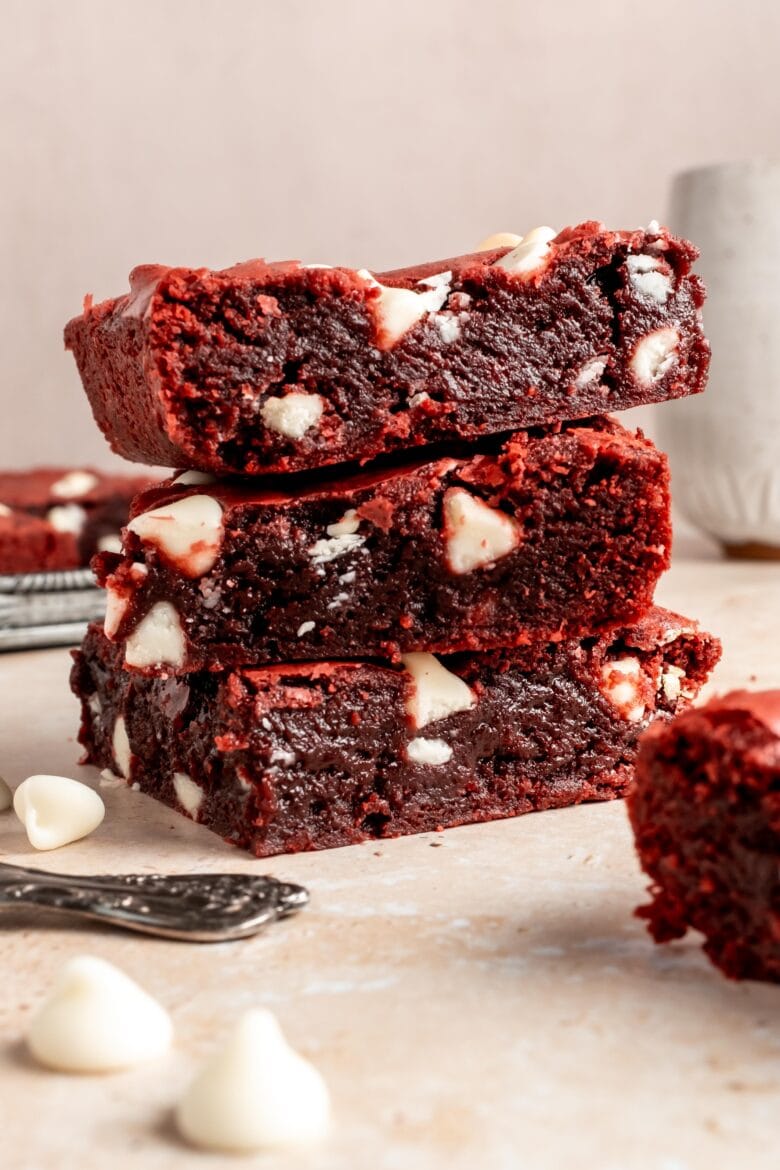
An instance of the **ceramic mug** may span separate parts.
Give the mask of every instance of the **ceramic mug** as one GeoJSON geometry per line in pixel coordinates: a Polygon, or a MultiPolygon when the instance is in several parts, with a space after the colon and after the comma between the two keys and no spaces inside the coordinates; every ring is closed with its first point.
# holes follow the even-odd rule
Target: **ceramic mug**
{"type": "Polygon", "coordinates": [[[709,381],[705,394],[670,403],[657,413],[659,443],[670,455],[675,503],[691,521],[718,539],[731,555],[780,556],[780,162],[751,161],[699,168],[680,173],[673,182],[668,223],[674,231],[693,240],[702,253],[697,267],[708,288],[703,325],[713,347],[709,381]]]}

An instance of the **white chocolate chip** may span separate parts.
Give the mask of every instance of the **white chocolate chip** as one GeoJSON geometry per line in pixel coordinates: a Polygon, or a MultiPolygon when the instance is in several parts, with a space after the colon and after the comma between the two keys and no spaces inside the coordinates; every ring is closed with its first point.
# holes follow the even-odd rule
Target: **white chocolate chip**
{"type": "Polygon", "coordinates": [[[7,517],[12,515],[12,509],[4,504],[0,503],[0,517],[7,517]]]}
{"type": "Polygon", "coordinates": [[[360,524],[360,520],[355,509],[348,509],[338,522],[328,525],[326,528],[327,535],[331,537],[336,537],[344,535],[352,535],[358,531],[360,524]]]}
{"type": "Polygon", "coordinates": [[[468,314],[440,313],[436,313],[433,318],[443,341],[447,344],[452,343],[458,339],[461,333],[462,321],[468,314]]]}
{"type": "Polygon", "coordinates": [[[107,534],[99,538],[97,542],[98,551],[114,553],[118,554],[122,552],[122,544],[120,535],[118,534],[107,534]]]}
{"type": "Polygon", "coordinates": [[[219,554],[223,536],[222,506],[211,496],[198,494],[185,497],[173,503],[161,506],[135,517],[128,525],[128,529],[146,543],[154,545],[187,577],[194,578],[204,575],[212,568],[219,554]]]}
{"type": "Polygon", "coordinates": [[[105,807],[99,795],[86,785],[67,777],[52,775],[35,775],[26,779],[15,791],[13,805],[17,816],[24,826],[31,845],[38,850],[55,849],[85,837],[99,826],[105,816],[105,807]]]}
{"type": "Polygon", "coordinates": [[[46,515],[48,521],[56,531],[79,536],[83,531],[87,517],[84,508],[74,502],[63,505],[57,505],[49,509],[46,515]]]}
{"type": "MultiPolygon", "coordinates": [[[[116,588],[113,582],[113,578],[109,578],[106,590],[106,611],[104,621],[104,633],[109,640],[113,641],[130,603],[130,594],[122,589],[116,588]]],[[[146,565],[139,563],[134,563],[129,570],[131,578],[134,582],[138,583],[148,575],[148,569],[146,565]]]]}
{"type": "Polygon", "coordinates": [[[488,251],[504,247],[515,248],[521,243],[522,237],[518,234],[507,232],[499,232],[484,238],[474,250],[476,252],[488,251]]]}
{"type": "Polygon", "coordinates": [[[275,748],[271,751],[269,759],[271,763],[277,763],[289,766],[295,763],[297,759],[297,755],[294,751],[281,748],[275,748]]]}
{"type": "Polygon", "coordinates": [[[308,550],[308,554],[315,565],[320,565],[334,560],[358,548],[364,544],[366,537],[356,534],[346,533],[342,535],[316,541],[308,550]]]}
{"type": "Polygon", "coordinates": [[[142,668],[147,666],[168,664],[178,666],[183,664],[185,656],[185,636],[178,613],[174,606],[168,602],[156,602],[127,638],[125,650],[125,661],[128,666],[142,668]]]}
{"type": "Polygon", "coordinates": [[[643,298],[665,304],[672,291],[672,281],[668,274],[656,270],[660,267],[661,261],[656,257],[644,254],[628,256],[626,262],[631,286],[643,298]]]}
{"type": "Polygon", "coordinates": [[[513,250],[494,262],[494,266],[502,268],[514,274],[529,276],[545,267],[550,253],[550,244],[557,234],[555,230],[545,226],[534,228],[524,236],[513,250]]]}
{"type": "Polygon", "coordinates": [[[203,789],[187,774],[179,772],[173,772],[173,784],[177,799],[185,811],[192,819],[197,820],[198,814],[205,796],[203,789]]]}
{"type": "Polygon", "coordinates": [[[669,664],[661,675],[661,685],[665,698],[671,702],[676,702],[680,697],[682,693],[682,681],[685,677],[684,671],[676,665],[669,664]]]}
{"type": "Polygon", "coordinates": [[[595,381],[600,380],[603,374],[607,364],[606,358],[598,357],[589,361],[582,366],[575,380],[574,384],[576,388],[581,389],[595,381]]]}
{"type": "Polygon", "coordinates": [[[274,1016],[269,1011],[257,1009],[245,1014],[222,1049],[209,1060],[188,1087],[176,1111],[176,1121],[181,1134],[195,1146],[211,1150],[249,1153],[254,1151],[280,1149],[322,1139],[328,1127],[330,1107],[328,1091],[320,1074],[312,1065],[289,1046],[274,1016]]]}
{"type": "Polygon", "coordinates": [[[513,518],[491,507],[461,488],[452,488],[445,493],[444,502],[445,534],[447,557],[451,571],[459,575],[493,564],[518,546],[521,540],[520,527],[513,518]]]}
{"type": "Polygon", "coordinates": [[[123,972],[103,959],[90,956],[80,956],[70,960],[62,970],[48,998],[33,1017],[27,1039],[32,1054],[44,1066],[60,1071],[79,1073],[100,1073],[116,1071],[158,1058],[169,1049],[173,1030],[169,1016],[159,1003],[123,972]]]}
{"type": "Polygon", "coordinates": [[[379,290],[378,296],[369,296],[367,303],[375,318],[379,347],[383,349],[391,348],[426,314],[437,312],[443,306],[449,294],[452,276],[451,272],[439,273],[423,279],[417,284],[424,286],[424,291],[383,286],[364,268],[357,272],[367,283],[370,288],[379,290]]]}
{"type": "Polygon", "coordinates": [[[280,398],[267,398],[260,411],[264,423],[271,430],[291,439],[300,440],[310,429],[318,424],[323,412],[323,400],[320,395],[301,392],[292,392],[280,398]]]}
{"type": "Polygon", "coordinates": [[[13,801],[13,796],[10,788],[4,778],[0,776],[0,812],[6,811],[11,808],[13,801]]]}
{"type": "Polygon", "coordinates": [[[50,490],[51,494],[61,499],[74,499],[82,497],[96,487],[99,481],[97,477],[89,471],[75,470],[67,473],[52,484],[50,490]]]}
{"type": "Polygon", "coordinates": [[[635,376],[641,385],[650,386],[664,376],[678,358],[679,335],[676,329],[669,327],[664,327],[648,334],[638,342],[631,360],[631,367],[635,376]]]}
{"type": "Polygon", "coordinates": [[[444,740],[437,738],[416,737],[408,743],[407,752],[409,759],[416,763],[433,765],[435,766],[447,763],[451,758],[453,753],[452,749],[444,740]]]}
{"type": "Polygon", "coordinates": [[[299,638],[312,631],[315,627],[315,621],[305,621],[298,627],[296,635],[299,638]]]}
{"type": "Polygon", "coordinates": [[[132,768],[132,753],[124,717],[120,715],[116,718],[112,738],[112,754],[119,773],[125,780],[130,779],[132,768]]]}
{"type": "Polygon", "coordinates": [[[414,727],[418,729],[457,712],[467,710],[474,706],[476,701],[470,688],[460,677],[446,669],[433,654],[422,652],[414,652],[402,656],[401,661],[413,679],[414,685],[407,703],[407,710],[412,719],[414,727]]]}
{"type": "Polygon", "coordinates": [[[216,478],[213,474],[193,469],[185,471],[176,477],[172,482],[172,486],[195,486],[206,485],[214,483],[216,478]]]}
{"type": "Polygon", "coordinates": [[[601,690],[604,695],[619,711],[628,722],[640,722],[645,714],[646,708],[640,697],[640,685],[643,673],[639,659],[633,656],[626,656],[622,658],[604,662],[601,669],[601,690]]]}

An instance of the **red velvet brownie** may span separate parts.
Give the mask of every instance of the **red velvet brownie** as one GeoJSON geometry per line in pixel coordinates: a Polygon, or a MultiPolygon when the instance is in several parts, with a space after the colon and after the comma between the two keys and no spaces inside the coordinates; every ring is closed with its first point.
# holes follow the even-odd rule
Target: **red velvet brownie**
{"type": "Polygon", "coordinates": [[[690,927],[704,934],[704,949],[714,964],[731,978],[754,978],[780,982],[780,691],[757,692],[737,691],[686,712],[669,725],[652,727],[642,739],[635,782],[628,804],[641,863],[652,880],[653,903],[638,910],[659,943],[683,936],[690,927]]]}
{"type": "Polygon", "coordinates": [[[586,417],[701,391],[710,353],[701,328],[702,283],[690,270],[697,250],[654,224],[644,231],[610,231],[594,221],[558,233],[536,228],[515,248],[500,248],[377,275],[341,267],[255,260],[222,271],[146,266],[132,272],[130,294],[96,305],[87,297],[83,313],[65,327],[66,346],[73,351],[97,421],[116,451],[132,460],[230,475],[293,471],[353,460],[364,461],[393,450],[586,417]]]}
{"type": "Polygon", "coordinates": [[[555,431],[521,432],[484,453],[437,460],[383,473],[364,473],[284,490],[257,487],[257,481],[192,483],[192,473],[136,498],[124,540],[127,555],[97,557],[98,581],[108,587],[107,634],[124,645],[126,665],[158,674],[299,660],[374,656],[393,658],[406,651],[479,649],[592,635],[635,619],[651,605],[655,583],[667,565],[670,534],[667,460],[651,444],[609,419],[555,431]]]}
{"type": "Polygon", "coordinates": [[[633,628],[596,639],[543,644],[479,654],[446,655],[412,654],[395,668],[362,661],[292,664],[162,679],[123,670],[121,652],[93,625],[75,659],[71,686],[82,702],[81,740],[88,762],[110,770],[257,855],[331,847],[620,796],[631,777],[638,734],[653,717],[669,718],[695,695],[720,653],[717,641],[683,618],[654,609],[633,628]]]}
{"type": "Polygon", "coordinates": [[[89,469],[39,468],[26,471],[0,472],[0,574],[14,574],[32,571],[76,568],[88,565],[92,555],[100,549],[116,549],[120,546],[119,532],[127,520],[131,499],[151,484],[149,477],[106,474],[89,469]]]}

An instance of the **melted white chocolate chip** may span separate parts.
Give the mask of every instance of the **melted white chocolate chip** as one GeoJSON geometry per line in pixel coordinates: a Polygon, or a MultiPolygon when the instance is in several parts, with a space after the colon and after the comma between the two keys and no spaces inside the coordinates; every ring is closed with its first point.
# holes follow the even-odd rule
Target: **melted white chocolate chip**
{"type": "Polygon", "coordinates": [[[513,518],[499,510],[491,508],[480,499],[461,488],[451,488],[444,495],[445,540],[447,557],[451,571],[458,575],[491,565],[511,552],[520,544],[521,534],[519,526],[513,518]]]}
{"type": "Polygon", "coordinates": [[[438,273],[419,281],[420,290],[385,286],[379,283],[369,271],[362,269],[357,272],[371,288],[378,290],[378,295],[367,297],[367,304],[375,318],[379,349],[391,349],[418,321],[428,314],[437,312],[444,305],[450,292],[452,272],[438,273]]]}
{"type": "Polygon", "coordinates": [[[174,772],[173,777],[173,784],[177,799],[184,810],[192,819],[197,820],[199,811],[205,796],[203,789],[188,775],[180,772],[174,772]]]}
{"type": "Polygon", "coordinates": [[[132,758],[132,752],[124,717],[120,715],[116,718],[112,738],[112,752],[115,764],[121,777],[127,780],[131,778],[132,758]]]}
{"type": "Polygon", "coordinates": [[[618,710],[628,722],[640,722],[644,717],[647,708],[641,697],[641,685],[644,677],[640,661],[636,656],[628,655],[619,659],[608,660],[603,663],[601,671],[601,690],[604,695],[618,710]]]}
{"type": "Polygon", "coordinates": [[[416,763],[438,766],[447,763],[453,755],[453,749],[441,738],[416,737],[407,744],[407,753],[410,760],[416,763]]]}
{"type": "Polygon", "coordinates": [[[127,665],[140,668],[156,665],[170,664],[178,667],[184,663],[186,642],[178,612],[171,603],[163,601],[154,604],[128,637],[125,646],[125,661],[127,665]]]}
{"type": "Polygon", "coordinates": [[[17,816],[24,826],[30,843],[37,850],[56,849],[85,837],[100,825],[105,815],[105,806],[99,795],[86,785],[67,777],[52,775],[33,775],[21,783],[14,793],[13,806],[17,816]]]}
{"type": "Polygon", "coordinates": [[[327,1131],[330,1111],[329,1095],[322,1077],[312,1065],[289,1046],[274,1016],[268,1011],[258,1009],[245,1013],[222,1049],[208,1061],[187,1089],[176,1111],[176,1121],[183,1136],[195,1146],[211,1150],[249,1153],[255,1151],[281,1149],[321,1139],[327,1131]]]}
{"type": "Polygon", "coordinates": [[[306,433],[318,424],[323,412],[323,400],[320,395],[302,392],[291,392],[280,398],[268,398],[263,404],[260,413],[264,423],[269,429],[286,437],[296,440],[302,439],[306,433]]]}
{"type": "Polygon", "coordinates": [[[195,494],[136,516],[128,525],[128,530],[134,533],[144,542],[156,547],[186,576],[192,578],[203,576],[212,568],[219,554],[223,536],[222,506],[212,496],[195,494]]]}
{"type": "Polygon", "coordinates": [[[516,233],[504,232],[499,232],[484,238],[474,250],[476,252],[487,251],[505,247],[514,248],[521,243],[522,237],[516,233]]]}
{"type": "Polygon", "coordinates": [[[630,364],[637,381],[644,386],[650,386],[662,378],[677,360],[680,339],[676,328],[665,327],[648,334],[637,343],[630,364]]]}
{"type": "Polygon", "coordinates": [[[49,997],[33,1017],[27,1039],[32,1054],[44,1066],[60,1071],[79,1073],[99,1073],[116,1071],[162,1056],[170,1046],[173,1029],[168,1014],[150,995],[120,970],[102,959],[90,956],[80,956],[69,961],[62,970],[49,997]]]}
{"type": "Polygon", "coordinates": [[[460,677],[446,669],[433,654],[422,652],[414,652],[402,656],[402,663],[414,682],[407,704],[407,709],[415,728],[419,729],[450,715],[473,707],[476,701],[471,689],[460,677]]]}

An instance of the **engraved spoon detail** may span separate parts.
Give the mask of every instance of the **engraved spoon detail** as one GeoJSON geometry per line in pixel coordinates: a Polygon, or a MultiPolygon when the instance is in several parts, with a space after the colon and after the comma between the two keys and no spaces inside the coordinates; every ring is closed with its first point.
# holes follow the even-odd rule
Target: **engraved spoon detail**
{"type": "Polygon", "coordinates": [[[298,911],[309,902],[309,894],[305,888],[263,875],[229,874],[72,876],[0,863],[0,907],[35,906],[96,920],[150,935],[188,942],[222,942],[249,937],[270,923],[298,911]]]}

